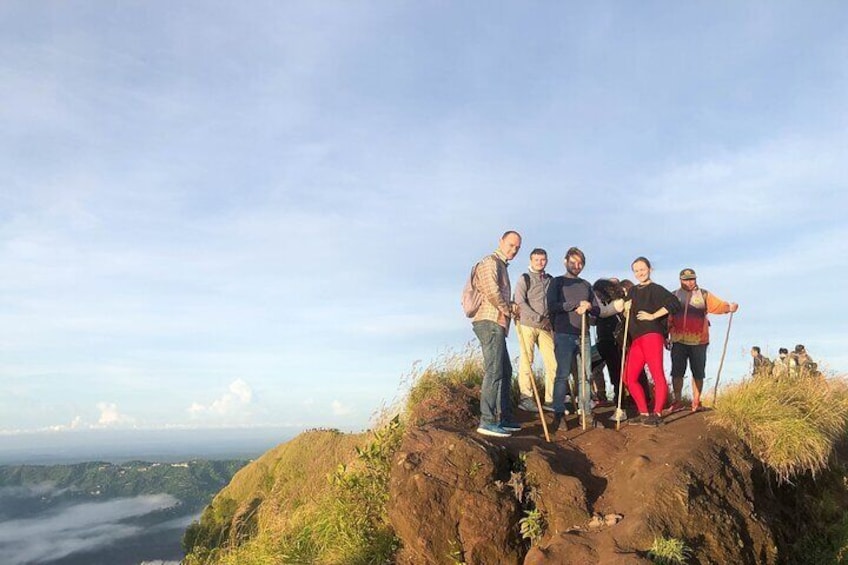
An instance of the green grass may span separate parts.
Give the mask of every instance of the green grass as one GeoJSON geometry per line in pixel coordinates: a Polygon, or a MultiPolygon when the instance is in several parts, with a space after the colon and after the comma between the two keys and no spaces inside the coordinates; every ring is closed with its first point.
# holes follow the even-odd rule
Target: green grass
{"type": "Polygon", "coordinates": [[[529,510],[525,510],[525,516],[519,520],[520,532],[523,538],[528,540],[535,545],[541,540],[546,531],[547,526],[543,515],[537,507],[529,510]]]}
{"type": "Polygon", "coordinates": [[[307,432],[270,452],[241,471],[204,512],[200,522],[192,526],[194,541],[185,560],[186,565],[262,565],[272,563],[295,563],[367,565],[387,562],[397,549],[397,542],[385,515],[390,458],[400,441],[402,428],[395,419],[371,434],[345,434],[335,431],[317,431],[307,432]],[[253,503],[256,511],[246,513],[253,503]]]}
{"type": "Polygon", "coordinates": [[[804,473],[815,475],[827,468],[836,442],[845,436],[848,425],[848,384],[844,378],[811,377],[757,378],[726,388],[720,395],[711,421],[732,431],[748,444],[754,454],[784,482],[804,473]]]}
{"type": "Polygon", "coordinates": [[[848,564],[848,465],[844,462],[837,462],[814,480],[807,478],[791,491],[790,502],[794,504],[792,512],[797,529],[785,531],[784,537],[791,541],[786,562],[798,565],[839,564],[848,564]]]}
{"type": "Polygon", "coordinates": [[[414,414],[418,406],[435,396],[439,397],[448,391],[456,387],[465,387],[472,388],[482,383],[483,373],[482,357],[478,348],[469,343],[461,352],[448,351],[425,367],[417,365],[409,376],[410,388],[405,401],[404,414],[408,417],[414,414]]]}
{"type": "Polygon", "coordinates": [[[654,541],[651,547],[648,551],[648,556],[656,565],[681,565],[686,563],[691,553],[691,551],[684,541],[673,538],[661,537],[657,537],[654,541]]]}

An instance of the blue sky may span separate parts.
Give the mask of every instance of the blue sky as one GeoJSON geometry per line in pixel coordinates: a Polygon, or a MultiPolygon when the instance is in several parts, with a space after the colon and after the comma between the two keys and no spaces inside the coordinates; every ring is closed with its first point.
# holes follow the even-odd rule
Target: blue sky
{"type": "MultiPolygon", "coordinates": [[[[474,338],[459,306],[459,293],[473,261],[493,249],[504,229],[521,231],[525,245],[510,270],[515,279],[537,245],[550,251],[552,274],[561,274],[564,250],[575,244],[587,252],[586,278],[628,276],[631,259],[643,254],[655,262],[654,280],[674,289],[680,268],[694,267],[704,288],[742,305],[734,319],[722,381],[738,379],[748,368],[747,349],[757,343],[770,353],[800,343],[837,373],[848,370],[846,328],[836,289],[848,274],[845,182],[848,140],[848,11],[842,3],[508,2],[6,2],[0,4],[0,429],[4,433],[45,430],[230,426],[365,427],[381,402],[393,399],[415,360],[428,361],[474,338]]],[[[727,318],[714,318],[708,377],[716,371],[727,318]]]]}

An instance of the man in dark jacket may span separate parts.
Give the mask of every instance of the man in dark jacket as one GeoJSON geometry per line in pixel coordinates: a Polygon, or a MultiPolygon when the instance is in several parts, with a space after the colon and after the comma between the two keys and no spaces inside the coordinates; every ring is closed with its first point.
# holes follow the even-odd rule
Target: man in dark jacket
{"type": "MultiPolygon", "coordinates": [[[[566,274],[553,279],[548,290],[548,310],[554,332],[555,354],[557,365],[556,375],[554,383],[553,405],[556,415],[561,417],[575,409],[565,398],[570,394],[567,380],[572,364],[573,357],[577,355],[584,368],[583,373],[587,379],[591,372],[590,359],[590,338],[587,326],[584,344],[585,350],[580,352],[581,342],[582,320],[584,315],[599,316],[600,308],[590,283],[579,277],[585,265],[585,255],[580,249],[573,247],[567,251],[564,260],[566,274]]],[[[584,381],[585,394],[578,401],[579,408],[587,414],[591,414],[591,406],[588,381],[584,381]]]]}

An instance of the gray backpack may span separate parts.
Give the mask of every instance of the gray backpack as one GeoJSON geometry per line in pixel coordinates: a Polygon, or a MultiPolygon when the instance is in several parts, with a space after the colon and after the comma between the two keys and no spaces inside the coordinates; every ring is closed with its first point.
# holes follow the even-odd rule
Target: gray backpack
{"type": "Polygon", "coordinates": [[[478,311],[482,303],[482,296],[474,285],[474,278],[476,274],[476,270],[480,263],[479,262],[474,265],[462,292],[461,303],[466,317],[473,318],[478,311]]]}

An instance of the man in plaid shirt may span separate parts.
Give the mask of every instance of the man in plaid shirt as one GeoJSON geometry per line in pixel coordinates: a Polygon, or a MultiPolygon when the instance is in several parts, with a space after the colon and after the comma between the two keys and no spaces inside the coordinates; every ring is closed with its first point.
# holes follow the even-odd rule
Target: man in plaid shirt
{"type": "Polygon", "coordinates": [[[473,318],[473,330],[481,345],[485,371],[481,391],[481,418],[477,433],[495,437],[509,437],[512,431],[520,431],[520,426],[512,421],[511,392],[512,367],[506,345],[506,337],[513,312],[513,305],[510,300],[511,287],[506,264],[516,257],[521,245],[521,235],[514,231],[507,231],[503,235],[495,252],[481,259],[475,270],[473,285],[482,298],[481,306],[473,318]]]}

